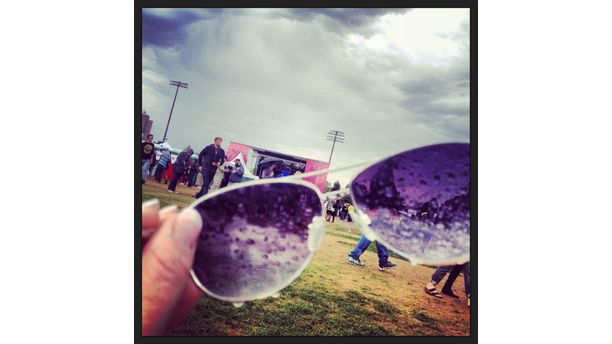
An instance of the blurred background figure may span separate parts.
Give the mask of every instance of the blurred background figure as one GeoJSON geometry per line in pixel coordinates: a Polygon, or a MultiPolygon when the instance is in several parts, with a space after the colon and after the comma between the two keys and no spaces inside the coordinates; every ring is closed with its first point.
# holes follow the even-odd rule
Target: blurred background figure
{"type": "Polygon", "coordinates": [[[244,167],[241,163],[240,159],[235,159],[234,162],[234,169],[230,172],[229,181],[229,185],[237,183],[240,183],[244,174],[244,167]]]}
{"type": "Polygon", "coordinates": [[[187,170],[190,158],[194,151],[190,148],[179,154],[175,161],[174,166],[173,176],[168,186],[168,191],[171,193],[175,193],[176,186],[180,178],[184,175],[187,170]]]}
{"type": "Polygon", "coordinates": [[[276,163],[272,163],[263,171],[261,179],[262,178],[263,179],[274,178],[274,171],[276,168],[276,163]]]}
{"type": "Polygon", "coordinates": [[[190,163],[189,168],[187,173],[188,177],[187,185],[185,185],[189,188],[191,188],[191,186],[196,185],[196,181],[198,172],[198,168],[199,168],[197,159],[190,159],[190,163]]]}
{"type": "Polygon", "coordinates": [[[145,183],[146,179],[150,172],[150,168],[151,164],[155,162],[155,153],[153,141],[153,135],[149,134],[144,142],[141,143],[141,150],[142,168],[142,172],[141,179],[143,184],[145,183]]]}
{"type": "Polygon", "coordinates": [[[201,151],[198,157],[199,161],[199,166],[201,167],[203,179],[202,187],[198,193],[193,197],[198,198],[208,193],[209,187],[213,180],[217,169],[224,161],[225,151],[221,148],[222,138],[220,137],[215,137],[214,143],[207,146],[201,151]]]}
{"type": "MultiPolygon", "coordinates": [[[[230,163],[231,162],[225,161],[220,165],[218,166],[215,172],[209,191],[213,191],[218,189],[222,187],[222,184],[226,174],[230,172],[232,168],[232,167],[230,163]]],[[[225,159],[227,159],[227,156],[225,156],[225,159]]],[[[229,174],[228,177],[229,179],[229,174]]]]}
{"type": "Polygon", "coordinates": [[[167,149],[163,149],[161,153],[160,159],[157,165],[155,172],[155,180],[159,183],[161,183],[161,180],[162,176],[167,169],[171,159],[170,151],[167,149]]]}

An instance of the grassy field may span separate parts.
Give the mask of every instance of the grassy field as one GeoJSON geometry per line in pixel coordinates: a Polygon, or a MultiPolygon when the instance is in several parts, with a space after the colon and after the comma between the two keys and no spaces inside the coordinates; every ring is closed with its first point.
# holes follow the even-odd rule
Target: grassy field
{"type": "MultiPolygon", "coordinates": [[[[338,220],[334,223],[327,224],[327,234],[319,250],[308,267],[294,283],[282,291],[279,297],[250,302],[239,308],[204,295],[196,308],[175,331],[174,335],[192,336],[211,335],[358,335],[437,335],[468,336],[470,327],[470,317],[463,291],[463,277],[458,277],[453,288],[460,299],[445,298],[437,299],[424,293],[423,288],[433,273],[432,267],[415,266],[393,254],[391,259],[399,265],[394,269],[382,272],[377,269],[376,247],[373,243],[360,259],[367,265],[361,268],[346,264],[346,256],[358,240],[359,231],[353,224],[338,220]]],[[[162,205],[176,204],[183,208],[192,202],[195,191],[178,185],[176,195],[166,192],[166,186],[149,179],[143,187],[143,200],[158,198],[162,205]]]]}

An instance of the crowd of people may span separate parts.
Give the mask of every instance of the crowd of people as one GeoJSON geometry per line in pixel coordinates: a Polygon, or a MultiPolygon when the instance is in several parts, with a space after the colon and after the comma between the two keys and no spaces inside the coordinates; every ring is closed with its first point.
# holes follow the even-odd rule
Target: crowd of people
{"type": "MultiPolygon", "coordinates": [[[[146,177],[152,175],[158,183],[168,184],[168,191],[176,194],[176,185],[181,184],[188,188],[200,185],[199,189],[193,197],[198,198],[210,192],[233,184],[242,182],[245,171],[245,167],[240,159],[229,161],[223,148],[221,148],[222,138],[216,137],[213,143],[203,148],[196,157],[192,148],[189,147],[180,153],[172,163],[171,152],[166,148],[161,149],[159,161],[157,161],[153,143],[153,136],[151,133],[142,144],[142,184],[146,183],[146,177]]],[[[302,173],[298,166],[276,160],[263,166],[261,172],[261,179],[278,178],[302,173]]],[[[342,218],[346,218],[346,212],[340,212],[342,218]]]]}
{"type": "Polygon", "coordinates": [[[333,202],[328,201],[324,204],[324,208],[326,211],[326,221],[329,222],[334,223],[336,217],[339,217],[340,219],[349,222],[353,222],[349,213],[355,210],[354,206],[348,202],[343,202],[339,200],[333,202]]]}
{"type": "Polygon", "coordinates": [[[189,147],[180,153],[172,163],[171,152],[165,148],[161,149],[159,161],[157,161],[153,143],[153,137],[151,133],[142,144],[142,184],[146,183],[146,177],[152,174],[158,183],[168,184],[168,191],[176,194],[176,188],[179,183],[188,188],[198,185],[202,186],[194,197],[198,198],[214,190],[233,184],[241,182],[244,174],[244,167],[240,158],[230,162],[221,146],[222,138],[216,137],[213,143],[203,148],[197,158],[193,156],[194,150],[189,147]]]}

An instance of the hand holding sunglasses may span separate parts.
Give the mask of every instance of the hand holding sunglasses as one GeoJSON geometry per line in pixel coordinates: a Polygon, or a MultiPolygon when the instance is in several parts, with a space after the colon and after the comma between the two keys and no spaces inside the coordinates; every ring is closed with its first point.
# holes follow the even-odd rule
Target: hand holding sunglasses
{"type": "Polygon", "coordinates": [[[296,279],[307,266],[322,242],[325,231],[325,224],[322,203],[349,195],[356,210],[349,214],[362,232],[370,240],[376,240],[416,264],[441,265],[460,264],[469,261],[470,229],[470,144],[451,143],[423,147],[397,154],[366,167],[360,171],[345,190],[323,194],[312,184],[301,179],[333,171],[319,171],[277,179],[269,179],[233,185],[208,194],[194,202],[190,207],[198,212],[202,219],[202,227],[196,246],[196,252],[191,274],[194,281],[203,291],[217,299],[237,303],[273,296],[296,279]]]}

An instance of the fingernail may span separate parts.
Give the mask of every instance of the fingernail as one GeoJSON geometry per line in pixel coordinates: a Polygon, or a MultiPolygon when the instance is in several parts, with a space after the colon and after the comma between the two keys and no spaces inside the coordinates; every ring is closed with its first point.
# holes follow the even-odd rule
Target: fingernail
{"type": "Polygon", "coordinates": [[[159,209],[160,205],[160,203],[159,199],[155,198],[146,201],[142,203],[142,208],[144,209],[151,208],[155,208],[159,209]]]}
{"type": "Polygon", "coordinates": [[[174,213],[178,213],[179,210],[177,205],[170,205],[163,208],[159,211],[159,215],[160,219],[162,222],[165,221],[166,217],[174,213]]]}
{"type": "Polygon", "coordinates": [[[174,231],[174,235],[181,241],[186,244],[191,248],[194,247],[201,230],[202,225],[202,221],[200,216],[198,212],[190,208],[182,210],[175,223],[174,231]]]}

